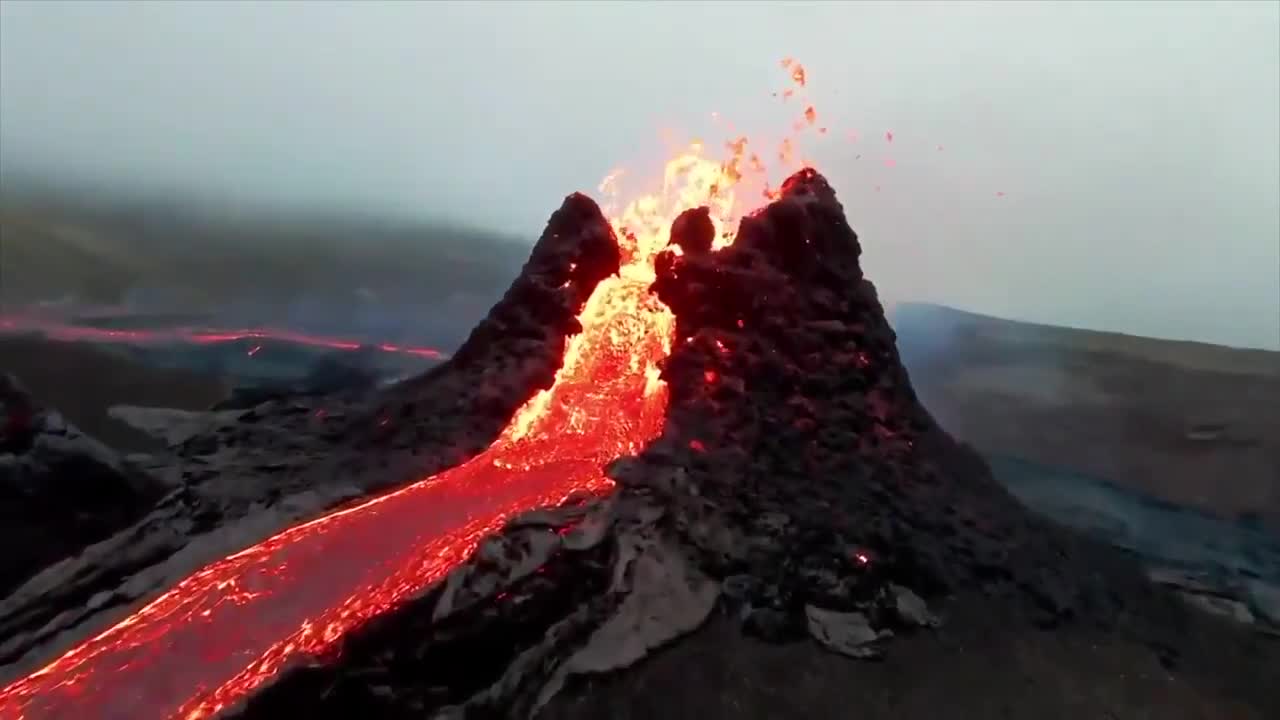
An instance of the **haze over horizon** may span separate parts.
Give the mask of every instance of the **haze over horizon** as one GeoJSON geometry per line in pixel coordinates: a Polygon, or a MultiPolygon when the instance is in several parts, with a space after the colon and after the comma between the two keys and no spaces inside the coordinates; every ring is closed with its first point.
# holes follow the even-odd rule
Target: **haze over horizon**
{"type": "Polygon", "coordinates": [[[727,139],[709,120],[713,110],[769,154],[801,108],[770,96],[786,86],[777,61],[792,55],[809,69],[811,99],[828,134],[804,148],[833,184],[865,246],[867,272],[887,300],[926,300],[1022,320],[1280,350],[1280,3],[641,3],[29,3],[0,3],[0,180],[28,173],[56,180],[292,209],[333,209],[431,220],[446,219],[533,240],[565,194],[577,190],[593,193],[604,174],[625,166],[623,194],[648,191],[671,150],[694,138],[727,139]]]}

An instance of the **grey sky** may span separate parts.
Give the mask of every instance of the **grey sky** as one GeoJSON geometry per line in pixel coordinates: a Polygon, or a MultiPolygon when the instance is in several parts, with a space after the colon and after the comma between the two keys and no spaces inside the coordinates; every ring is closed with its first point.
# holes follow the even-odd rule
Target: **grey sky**
{"type": "Polygon", "coordinates": [[[782,85],[778,59],[794,55],[810,70],[812,99],[831,134],[807,152],[832,180],[867,248],[869,272],[887,299],[932,299],[980,311],[1040,321],[1280,349],[1280,3],[905,3],[496,3],[38,3],[0,3],[0,163],[133,186],[191,190],[276,204],[335,205],[426,217],[446,215],[532,238],[565,193],[593,189],[604,173],[620,164],[649,175],[665,153],[661,134],[705,136],[708,113],[716,110],[753,138],[779,134],[797,111],[769,96],[782,85]]]}

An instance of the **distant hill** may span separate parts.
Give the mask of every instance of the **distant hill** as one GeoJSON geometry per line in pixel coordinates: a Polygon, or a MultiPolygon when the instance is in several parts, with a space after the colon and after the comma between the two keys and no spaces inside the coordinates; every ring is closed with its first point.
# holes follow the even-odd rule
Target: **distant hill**
{"type": "Polygon", "coordinates": [[[528,257],[532,242],[456,224],[404,221],[349,213],[284,211],[49,191],[14,191],[7,185],[0,194],[0,315],[41,302],[60,305],[56,312],[76,314],[106,308],[153,317],[159,314],[206,318],[208,324],[221,327],[270,325],[323,335],[351,335],[395,343],[446,348],[458,346],[472,326],[498,298],[528,257]]]}
{"type": "Polygon", "coordinates": [[[929,304],[901,304],[891,314],[900,349],[922,401],[947,429],[989,454],[1012,456],[1052,465],[1132,487],[1162,499],[1230,517],[1253,517],[1280,528],[1280,387],[1280,353],[1017,322],[929,304]]]}
{"type": "MultiPolygon", "coordinates": [[[[503,291],[528,257],[532,243],[473,228],[382,219],[353,214],[280,212],[78,191],[6,182],[0,194],[0,316],[35,303],[65,302],[67,314],[78,317],[127,302],[146,324],[171,320],[224,327],[273,326],[320,334],[364,336],[381,341],[452,348],[503,291]]],[[[123,450],[145,449],[155,443],[105,415],[106,406],[123,403],[202,409],[226,397],[225,380],[202,373],[147,367],[123,354],[84,344],[51,342],[31,337],[0,337],[0,370],[15,372],[39,398],[58,408],[85,431],[123,450]]]]}
{"type": "Polygon", "coordinates": [[[461,292],[499,293],[527,257],[531,243],[486,231],[447,224],[414,223],[344,214],[254,211],[160,201],[90,198],[74,194],[8,192],[0,198],[0,250],[3,254],[3,282],[0,286],[0,300],[9,304],[74,296],[83,302],[116,303],[132,291],[145,289],[189,305],[216,303],[248,293],[266,299],[365,290],[430,302],[461,292]]]}

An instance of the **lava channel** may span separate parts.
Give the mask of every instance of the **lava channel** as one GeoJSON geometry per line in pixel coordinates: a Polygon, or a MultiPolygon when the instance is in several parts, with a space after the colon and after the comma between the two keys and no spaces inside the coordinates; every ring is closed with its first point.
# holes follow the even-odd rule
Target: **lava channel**
{"type": "Polygon", "coordinates": [[[246,340],[271,341],[335,350],[352,351],[368,346],[390,353],[403,354],[430,359],[444,359],[448,356],[437,349],[387,343],[376,343],[369,345],[355,341],[314,335],[293,331],[261,328],[219,329],[176,328],[166,329],[118,329],[98,328],[58,322],[29,315],[0,316],[0,332],[9,333],[34,332],[54,340],[128,344],[132,345],[181,344],[209,345],[246,340]]]}
{"type": "Polygon", "coordinates": [[[351,629],[437,583],[511,516],[533,508],[557,504],[573,492],[602,492],[612,487],[601,468],[618,456],[635,453],[662,431],[668,394],[657,365],[670,351],[675,317],[648,289],[654,278],[653,259],[667,244],[672,220],[684,210],[709,204],[722,246],[733,217],[734,163],[718,164],[702,158],[695,150],[670,162],[663,194],[633,200],[612,222],[624,260],[619,274],[601,281],[579,315],[583,331],[571,338],[553,386],[529,399],[490,448],[464,464],[385,495],[290,528],[254,546],[206,566],[119,623],[70,650],[45,667],[0,691],[0,718],[205,719],[234,704],[297,660],[320,655],[351,629]]]}

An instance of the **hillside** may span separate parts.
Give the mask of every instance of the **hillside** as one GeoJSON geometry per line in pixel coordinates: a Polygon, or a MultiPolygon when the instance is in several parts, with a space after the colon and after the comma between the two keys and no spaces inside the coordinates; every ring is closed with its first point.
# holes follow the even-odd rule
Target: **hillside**
{"type": "Polygon", "coordinates": [[[904,304],[895,309],[893,318],[903,356],[921,399],[944,427],[991,456],[1011,456],[1070,470],[1138,490],[1160,499],[1208,511],[1221,517],[1255,519],[1280,528],[1280,403],[1280,353],[1156,339],[1010,321],[934,305],[904,304]]]}
{"type": "Polygon", "coordinates": [[[405,302],[435,302],[457,293],[482,293],[489,303],[527,256],[529,246],[519,239],[455,225],[390,221],[348,214],[223,209],[192,203],[78,196],[70,193],[16,193],[9,191],[0,198],[0,242],[4,264],[0,302],[10,305],[72,297],[87,303],[115,303],[140,297],[192,309],[249,296],[275,302],[317,294],[355,298],[358,293],[384,295],[405,302]]]}

